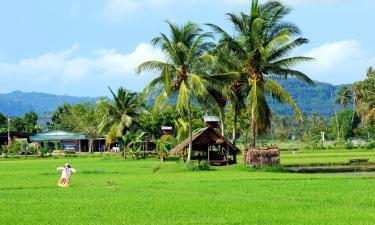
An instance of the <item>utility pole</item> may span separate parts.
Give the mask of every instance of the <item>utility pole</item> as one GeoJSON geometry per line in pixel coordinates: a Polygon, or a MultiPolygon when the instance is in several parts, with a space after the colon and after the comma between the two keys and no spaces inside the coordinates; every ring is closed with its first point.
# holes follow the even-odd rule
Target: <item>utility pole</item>
{"type": "Polygon", "coordinates": [[[338,121],[339,123],[338,118],[337,112],[333,98],[332,89],[330,89],[332,104],[334,111],[336,120],[337,136],[337,141],[341,140],[340,139],[340,131],[338,121]]]}
{"type": "Polygon", "coordinates": [[[7,142],[9,148],[11,144],[10,129],[10,118],[8,114],[8,121],[7,119],[8,123],[8,144],[7,142]]]}

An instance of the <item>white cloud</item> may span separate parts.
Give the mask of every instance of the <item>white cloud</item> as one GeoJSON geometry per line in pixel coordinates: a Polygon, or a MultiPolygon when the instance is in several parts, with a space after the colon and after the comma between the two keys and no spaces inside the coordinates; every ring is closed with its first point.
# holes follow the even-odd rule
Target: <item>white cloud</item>
{"type": "Polygon", "coordinates": [[[367,53],[358,40],[344,40],[342,41],[327,43],[310,50],[303,55],[315,58],[316,60],[301,67],[301,69],[311,76],[315,80],[328,82],[336,84],[349,83],[360,80],[364,78],[367,67],[375,63],[375,57],[367,53]]]}
{"type": "Polygon", "coordinates": [[[363,50],[360,42],[356,40],[346,40],[342,41],[329,43],[324,44],[307,52],[306,55],[314,58],[317,60],[313,63],[314,68],[320,71],[324,72],[334,68],[342,64],[349,63],[354,60],[358,60],[365,56],[365,51],[363,50]]]}
{"type": "Polygon", "coordinates": [[[5,79],[24,82],[32,84],[35,83],[59,83],[66,85],[77,81],[81,81],[90,76],[90,79],[99,79],[100,77],[106,79],[130,76],[134,76],[134,69],[141,63],[148,60],[163,60],[164,57],[160,50],[156,49],[152,46],[147,44],[142,43],[138,45],[134,51],[128,54],[121,53],[113,49],[108,50],[104,49],[94,51],[89,57],[81,57],[74,56],[79,48],[79,44],[74,44],[71,48],[61,51],[55,52],[51,52],[31,58],[23,59],[15,63],[0,62],[0,76],[5,79]]]}

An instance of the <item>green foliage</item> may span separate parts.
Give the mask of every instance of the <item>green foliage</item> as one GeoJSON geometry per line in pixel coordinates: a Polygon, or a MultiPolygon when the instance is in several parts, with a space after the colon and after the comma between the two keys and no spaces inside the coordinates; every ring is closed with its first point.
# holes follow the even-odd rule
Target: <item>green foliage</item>
{"type": "Polygon", "coordinates": [[[368,149],[375,149],[375,141],[374,141],[367,143],[365,147],[368,149]]]}
{"type": "Polygon", "coordinates": [[[353,97],[352,96],[353,94],[351,88],[350,90],[348,86],[342,86],[339,90],[338,95],[336,101],[336,103],[340,105],[345,109],[347,109],[352,102],[353,97]]]}
{"type": "MultiPolygon", "coordinates": [[[[56,112],[52,113],[51,122],[47,125],[51,128],[56,129],[60,129],[68,131],[79,134],[84,134],[88,138],[89,142],[89,152],[93,152],[93,147],[92,143],[94,139],[99,138],[102,134],[99,126],[105,117],[107,113],[107,108],[103,107],[105,101],[104,99],[95,104],[90,102],[85,103],[81,103],[74,105],[70,105],[66,103],[58,108],[56,112]]],[[[55,147],[60,150],[58,146],[55,147]]]]}
{"type": "Polygon", "coordinates": [[[246,109],[248,114],[251,119],[253,143],[254,148],[255,146],[256,133],[260,134],[264,134],[271,125],[271,111],[266,96],[270,96],[279,102],[289,104],[294,109],[295,115],[298,119],[302,120],[302,116],[300,111],[292,97],[275,80],[268,77],[267,75],[272,74],[276,77],[281,78],[295,77],[311,84],[312,80],[306,75],[299,71],[291,69],[294,66],[311,59],[307,57],[288,57],[291,50],[308,42],[308,40],[300,37],[294,38],[300,34],[300,30],[295,25],[284,20],[285,16],[290,13],[290,9],[279,2],[268,1],[264,3],[254,0],[251,6],[250,14],[242,13],[240,14],[228,13],[229,19],[235,27],[235,36],[231,35],[216,25],[209,25],[212,29],[220,35],[219,48],[224,48],[236,53],[235,55],[241,65],[234,67],[235,71],[229,71],[236,76],[236,80],[239,85],[246,88],[245,94],[246,98],[246,109]]]}
{"type": "Polygon", "coordinates": [[[101,132],[104,132],[106,135],[106,144],[111,144],[124,134],[128,130],[130,130],[140,123],[140,119],[142,114],[147,114],[142,101],[143,96],[120,87],[116,94],[110,89],[112,95],[114,100],[113,102],[109,103],[104,100],[101,101],[102,108],[105,109],[102,111],[107,113],[101,117],[101,121],[99,127],[101,132]]]}
{"type": "Polygon", "coordinates": [[[347,140],[349,141],[345,141],[344,144],[344,149],[353,149],[354,147],[353,143],[351,142],[353,141],[347,140]]]}
{"type": "Polygon", "coordinates": [[[10,150],[7,145],[2,145],[1,144],[0,149],[1,154],[6,156],[6,155],[10,153],[10,150]]]}
{"type": "Polygon", "coordinates": [[[48,146],[48,142],[43,142],[42,147],[41,146],[38,150],[38,153],[40,157],[44,157],[46,154],[51,152],[51,151],[48,146]]]}
{"type": "Polygon", "coordinates": [[[210,170],[210,166],[208,162],[207,161],[203,161],[199,163],[198,162],[194,162],[190,161],[185,163],[185,166],[188,171],[205,171],[210,170]]]}
{"type": "Polygon", "coordinates": [[[169,135],[162,135],[159,140],[158,139],[156,143],[157,145],[157,150],[158,156],[161,161],[164,161],[167,156],[168,156],[169,152],[172,148],[172,147],[176,145],[176,140],[173,136],[169,135]]]}
{"type": "MultiPolygon", "coordinates": [[[[38,117],[35,112],[28,112],[22,117],[12,117],[10,123],[10,130],[16,132],[20,132],[35,133],[39,131],[40,131],[40,127],[38,124],[38,117]]],[[[0,112],[0,132],[7,132],[8,128],[8,118],[0,112]]]]}
{"type": "MultiPolygon", "coordinates": [[[[354,131],[358,126],[360,122],[360,120],[356,114],[353,115],[353,110],[345,110],[343,111],[338,113],[337,116],[339,127],[340,138],[343,140],[347,140],[349,138],[354,137],[354,131]],[[354,120],[353,118],[354,115],[354,120]]],[[[332,119],[332,128],[333,132],[337,137],[337,130],[336,119],[334,116],[332,119]]]]}
{"type": "Polygon", "coordinates": [[[10,152],[14,154],[19,154],[20,151],[26,151],[27,143],[24,141],[13,141],[10,149],[10,152]]]}
{"type": "Polygon", "coordinates": [[[368,125],[374,125],[375,123],[375,92],[374,94],[375,86],[375,70],[373,67],[369,67],[367,74],[367,79],[364,79],[366,80],[360,82],[356,82],[354,85],[354,89],[355,103],[358,110],[358,111],[362,117],[364,122],[368,125]]]}

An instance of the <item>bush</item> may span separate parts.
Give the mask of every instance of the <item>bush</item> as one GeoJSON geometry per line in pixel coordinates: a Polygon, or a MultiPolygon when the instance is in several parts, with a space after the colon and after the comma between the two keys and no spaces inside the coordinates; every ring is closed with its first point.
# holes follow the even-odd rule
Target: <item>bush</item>
{"type": "Polygon", "coordinates": [[[346,141],[344,144],[344,149],[353,149],[354,147],[353,143],[350,141],[346,141]]]}
{"type": "Polygon", "coordinates": [[[155,173],[155,172],[159,172],[161,168],[161,165],[159,164],[157,165],[152,168],[152,172],[155,173]]]}
{"type": "Polygon", "coordinates": [[[9,150],[7,145],[4,145],[0,146],[0,154],[4,155],[5,157],[9,152],[9,150]]]}
{"type": "Polygon", "coordinates": [[[375,141],[374,141],[367,143],[365,147],[368,149],[375,149],[375,141]]]}
{"type": "Polygon", "coordinates": [[[37,149],[35,145],[32,144],[28,146],[27,152],[30,154],[36,155],[35,154],[37,153],[37,149]]]}
{"type": "Polygon", "coordinates": [[[191,162],[187,162],[185,165],[188,171],[205,171],[210,170],[210,166],[208,162],[206,161],[202,161],[201,163],[197,163],[193,162],[189,161],[191,162]]]}

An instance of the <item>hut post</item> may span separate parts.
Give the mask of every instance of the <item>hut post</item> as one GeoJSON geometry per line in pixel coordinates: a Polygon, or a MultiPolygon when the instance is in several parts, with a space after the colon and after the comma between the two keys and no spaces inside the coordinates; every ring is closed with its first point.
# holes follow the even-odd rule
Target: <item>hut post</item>
{"type": "Polygon", "coordinates": [[[208,153],[208,157],[207,160],[209,164],[210,158],[210,150],[209,146],[210,147],[208,142],[207,147],[208,153]]]}

